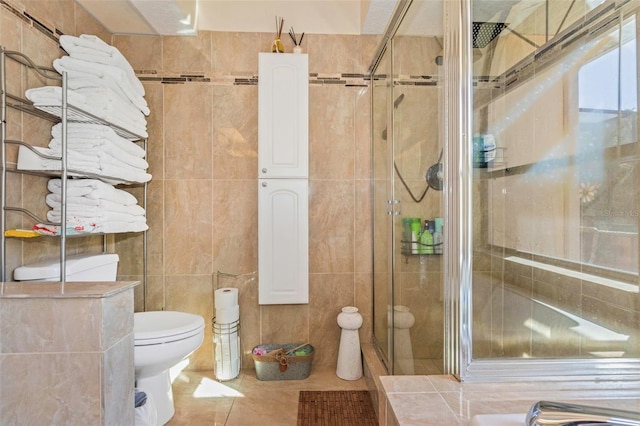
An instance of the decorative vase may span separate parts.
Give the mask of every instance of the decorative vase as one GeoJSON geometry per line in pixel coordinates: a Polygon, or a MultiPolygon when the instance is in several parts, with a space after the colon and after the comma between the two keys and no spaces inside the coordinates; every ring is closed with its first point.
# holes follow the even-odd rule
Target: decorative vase
{"type": "Polygon", "coordinates": [[[363,322],[362,316],[356,307],[349,306],[343,308],[341,313],[337,317],[337,324],[342,328],[339,348],[336,373],[339,378],[346,380],[357,380],[362,377],[363,373],[359,335],[358,331],[363,322]]]}
{"type": "Polygon", "coordinates": [[[293,49],[293,53],[296,54],[300,54],[304,51],[303,50],[301,46],[295,46],[293,49]]]}
{"type": "Polygon", "coordinates": [[[272,53],[284,53],[284,47],[282,42],[280,38],[276,38],[273,42],[272,44],[272,48],[271,49],[272,53]]]}

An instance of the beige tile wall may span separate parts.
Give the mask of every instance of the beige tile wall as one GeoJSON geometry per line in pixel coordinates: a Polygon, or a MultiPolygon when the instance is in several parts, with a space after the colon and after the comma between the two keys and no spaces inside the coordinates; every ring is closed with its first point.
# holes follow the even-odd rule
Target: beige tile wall
{"type": "MultiPolygon", "coordinates": [[[[377,47],[378,37],[307,35],[304,47],[309,54],[311,80],[310,89],[310,304],[303,305],[262,306],[257,305],[257,180],[258,52],[270,50],[271,34],[203,32],[195,37],[115,36],[113,42],[131,62],[144,82],[152,114],[149,121],[149,157],[153,179],[149,186],[149,276],[146,310],[161,309],[186,311],[202,315],[207,323],[204,345],[190,357],[190,369],[213,369],[211,318],[213,314],[213,289],[217,286],[236,286],[240,288],[241,338],[245,354],[259,343],[311,342],[316,348],[315,365],[335,365],[340,331],[335,319],[342,306],[356,304],[367,318],[360,334],[368,342],[371,328],[371,284],[369,164],[369,82],[362,76],[348,80],[340,80],[343,73],[365,74],[377,47]],[[168,77],[192,76],[191,80],[170,84],[168,77]],[[217,271],[241,277],[215,279],[217,271]],[[233,84],[243,78],[249,84],[233,84]],[[331,83],[321,77],[333,77],[331,83]]],[[[140,275],[140,263],[130,258],[121,263],[120,273],[127,277],[140,275]]],[[[140,255],[136,245],[117,237],[118,252],[124,245],[133,258],[140,255]]],[[[140,288],[136,296],[136,310],[143,310],[143,295],[140,288]]],[[[252,367],[250,356],[244,355],[244,366],[252,367]]]]}
{"type": "MultiPolygon", "coordinates": [[[[205,343],[190,359],[189,369],[213,369],[211,323],[213,315],[212,293],[216,271],[242,275],[240,279],[225,284],[241,286],[242,340],[245,352],[260,343],[308,341],[316,346],[316,365],[335,365],[340,331],[334,319],[344,305],[357,305],[366,317],[360,336],[368,342],[371,328],[371,285],[369,162],[369,83],[364,77],[378,45],[378,36],[306,35],[304,48],[310,55],[310,72],[315,80],[310,86],[310,184],[311,300],[309,305],[260,307],[257,303],[257,280],[244,283],[243,278],[257,271],[257,70],[258,52],[269,50],[272,34],[202,32],[196,37],[112,36],[71,0],[43,1],[15,1],[8,7],[0,6],[0,43],[24,51],[45,65],[63,54],[54,36],[48,36],[18,15],[25,10],[47,28],[66,34],[95,33],[119,48],[143,78],[150,109],[148,155],[153,180],[148,187],[148,269],[147,310],[161,309],[186,311],[203,315],[207,324],[205,343]],[[161,79],[185,75],[198,76],[174,85],[161,79]],[[347,80],[340,79],[345,72],[361,75],[347,80]],[[249,84],[233,85],[237,78],[249,79],[249,84]]],[[[108,238],[120,255],[119,279],[140,279],[142,274],[142,236],[126,234],[108,238]]],[[[26,242],[9,241],[10,271],[19,264],[58,255],[58,241],[39,239],[26,242]]],[[[9,188],[28,188],[20,200],[20,190],[9,194],[44,216],[45,179],[11,177],[9,188]]],[[[48,142],[48,127],[43,124],[9,126],[9,133],[44,147],[48,142]]],[[[102,238],[70,239],[68,253],[102,250],[102,238]]],[[[136,289],[136,310],[143,310],[142,287],[136,289]]],[[[28,220],[11,218],[16,227],[28,226],[28,220]]],[[[250,356],[244,356],[245,366],[251,366],[250,356]]],[[[131,189],[139,197],[142,189],[131,189]]]]}

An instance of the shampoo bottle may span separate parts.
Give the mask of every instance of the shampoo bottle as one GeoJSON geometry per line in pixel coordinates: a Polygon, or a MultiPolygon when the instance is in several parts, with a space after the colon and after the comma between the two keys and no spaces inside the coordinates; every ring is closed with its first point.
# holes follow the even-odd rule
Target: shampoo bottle
{"type": "Polygon", "coordinates": [[[443,227],[443,218],[435,218],[434,223],[435,221],[435,231],[433,235],[434,253],[439,254],[443,254],[443,233],[442,235],[443,227]]]}
{"type": "Polygon", "coordinates": [[[420,240],[421,253],[426,254],[433,254],[434,252],[433,244],[434,242],[432,233],[429,224],[430,221],[425,221],[424,229],[421,235],[420,240]]]}
{"type": "Polygon", "coordinates": [[[419,247],[420,228],[420,218],[412,218],[411,227],[411,254],[419,254],[418,246],[419,247]]]}

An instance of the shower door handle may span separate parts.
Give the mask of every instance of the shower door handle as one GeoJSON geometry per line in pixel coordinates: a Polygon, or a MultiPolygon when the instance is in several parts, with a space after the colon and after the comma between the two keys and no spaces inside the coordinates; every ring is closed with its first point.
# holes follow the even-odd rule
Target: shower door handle
{"type": "Polygon", "coordinates": [[[386,200],[387,208],[386,214],[391,215],[399,215],[401,214],[400,207],[400,201],[398,200],[386,200]]]}

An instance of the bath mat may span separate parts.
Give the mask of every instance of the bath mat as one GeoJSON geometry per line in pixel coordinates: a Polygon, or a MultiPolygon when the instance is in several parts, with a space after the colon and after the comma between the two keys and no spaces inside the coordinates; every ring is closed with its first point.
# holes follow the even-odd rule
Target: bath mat
{"type": "Polygon", "coordinates": [[[378,422],[369,392],[365,391],[300,391],[299,397],[297,426],[377,426],[378,422]]]}

